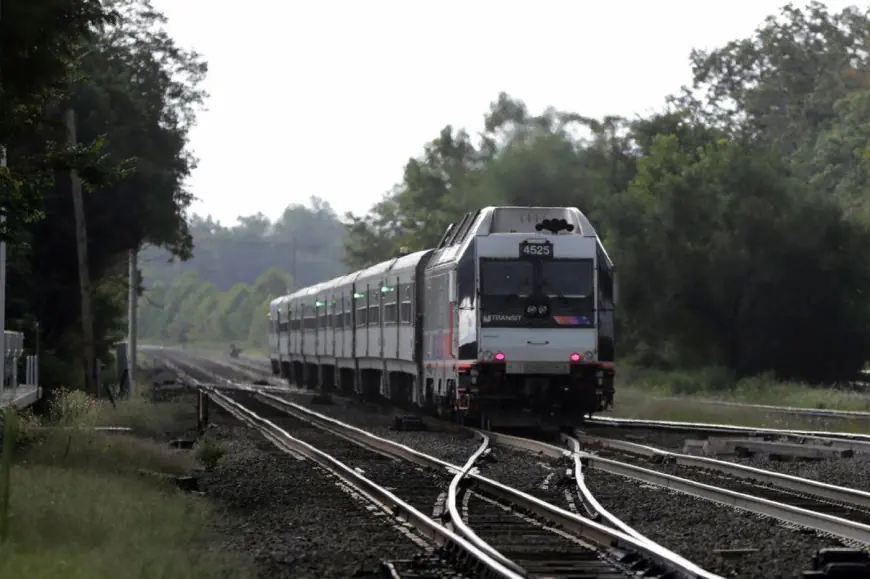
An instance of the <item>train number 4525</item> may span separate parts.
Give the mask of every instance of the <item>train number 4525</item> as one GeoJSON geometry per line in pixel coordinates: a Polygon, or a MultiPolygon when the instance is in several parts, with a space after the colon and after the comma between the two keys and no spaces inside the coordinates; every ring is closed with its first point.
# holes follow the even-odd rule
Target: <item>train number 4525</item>
{"type": "Polygon", "coordinates": [[[551,242],[547,241],[524,241],[519,244],[520,257],[528,257],[549,258],[553,256],[553,246],[551,242]]]}

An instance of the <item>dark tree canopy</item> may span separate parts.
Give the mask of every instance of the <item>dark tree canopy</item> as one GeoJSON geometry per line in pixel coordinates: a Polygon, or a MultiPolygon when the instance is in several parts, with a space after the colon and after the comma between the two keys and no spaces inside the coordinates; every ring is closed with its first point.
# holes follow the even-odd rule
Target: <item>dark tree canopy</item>
{"type": "MultiPolygon", "coordinates": [[[[188,132],[205,97],[200,85],[207,67],[200,55],[181,48],[165,33],[165,18],[151,7],[149,0],[126,0],[65,2],[3,1],[0,25],[0,113],[0,143],[7,146],[9,170],[3,173],[2,189],[10,236],[7,301],[7,328],[25,330],[32,344],[33,321],[40,321],[45,351],[56,359],[73,361],[80,354],[80,307],[70,169],[75,169],[84,183],[84,201],[97,352],[104,358],[111,343],[120,337],[126,316],[127,252],[148,243],[163,247],[182,258],[190,257],[193,245],[185,214],[192,198],[183,183],[197,162],[188,145],[188,132]],[[75,111],[78,146],[69,147],[63,112],[68,109],[75,111]]],[[[49,363],[47,381],[70,379],[70,373],[54,376],[49,363]]]]}

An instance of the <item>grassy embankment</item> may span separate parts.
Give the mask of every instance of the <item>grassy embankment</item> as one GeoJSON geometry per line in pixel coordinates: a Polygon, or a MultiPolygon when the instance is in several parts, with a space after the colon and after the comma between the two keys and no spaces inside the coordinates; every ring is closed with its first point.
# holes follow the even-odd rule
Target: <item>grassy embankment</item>
{"type": "Polygon", "coordinates": [[[57,579],[111,579],[140,578],[182,579],[253,576],[251,563],[220,548],[221,537],[213,529],[214,515],[205,499],[176,490],[172,475],[188,474],[197,466],[196,453],[172,450],[165,441],[166,432],[179,432],[179,420],[192,426],[195,419],[191,402],[152,403],[140,400],[119,403],[117,411],[107,404],[98,403],[79,392],[62,397],[54,407],[50,422],[39,424],[24,415],[19,420],[20,431],[11,474],[10,539],[0,547],[0,578],[57,579]],[[96,424],[133,427],[135,435],[112,435],[85,429],[96,424]]]}
{"type": "Polygon", "coordinates": [[[798,416],[741,406],[726,406],[710,403],[716,401],[813,409],[825,409],[870,412],[870,394],[829,387],[815,387],[797,382],[778,381],[767,375],[737,380],[726,371],[716,369],[666,372],[634,369],[620,366],[618,370],[616,402],[613,416],[662,420],[709,422],[778,428],[797,428],[870,433],[870,419],[862,418],[847,419],[798,416]]]}

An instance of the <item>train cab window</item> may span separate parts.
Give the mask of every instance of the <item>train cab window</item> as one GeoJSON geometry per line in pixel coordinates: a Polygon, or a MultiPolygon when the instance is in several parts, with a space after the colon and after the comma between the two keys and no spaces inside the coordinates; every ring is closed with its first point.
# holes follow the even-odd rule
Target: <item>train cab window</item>
{"type": "Polygon", "coordinates": [[[466,219],[459,229],[450,243],[451,246],[463,243],[472,227],[476,221],[481,210],[477,210],[476,212],[468,214],[466,219]]]}
{"type": "Polygon", "coordinates": [[[411,324],[413,317],[414,284],[412,283],[402,287],[400,299],[401,299],[400,306],[400,322],[403,324],[411,324]]]}

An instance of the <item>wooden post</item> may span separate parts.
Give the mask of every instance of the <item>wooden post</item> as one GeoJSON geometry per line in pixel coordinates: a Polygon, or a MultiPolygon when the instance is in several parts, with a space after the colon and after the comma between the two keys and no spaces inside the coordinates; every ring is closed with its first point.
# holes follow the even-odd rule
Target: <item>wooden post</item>
{"type": "Polygon", "coordinates": [[[204,434],[207,428],[208,422],[208,405],[209,401],[208,396],[203,390],[198,390],[197,407],[197,430],[200,435],[204,434]]]}
{"type": "MultiPolygon", "coordinates": [[[[93,324],[91,305],[91,293],[88,262],[87,241],[88,243],[81,184],[75,170],[71,170],[70,175],[75,224],[80,290],[84,365],[85,369],[86,390],[93,393],[98,398],[100,397],[99,384],[95,384],[94,376],[95,360],[93,324]]],[[[72,147],[77,144],[75,114],[72,108],[68,108],[65,115],[68,142],[72,147]]]]}

